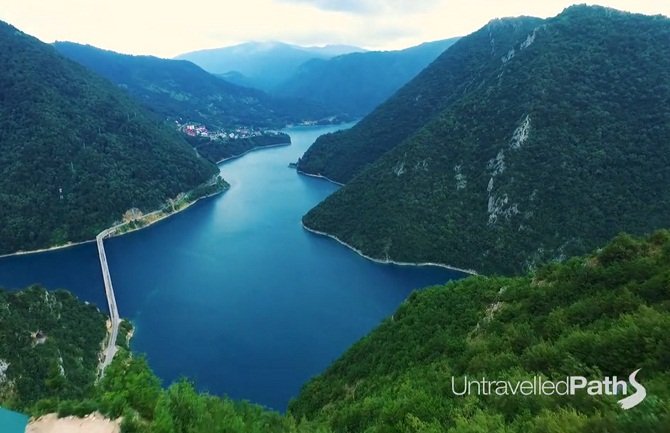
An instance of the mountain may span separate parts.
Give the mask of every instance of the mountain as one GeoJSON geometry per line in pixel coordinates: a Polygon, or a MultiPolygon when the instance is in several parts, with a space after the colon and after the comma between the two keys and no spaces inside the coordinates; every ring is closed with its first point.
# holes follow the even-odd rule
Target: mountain
{"type": "Polygon", "coordinates": [[[167,199],[204,183],[218,173],[217,167],[199,156],[173,129],[152,116],[114,85],[80,65],[58,54],[55,49],[5,23],[0,23],[0,127],[0,253],[47,247],[71,241],[90,239],[117,220],[130,208],[152,210],[161,207],[167,199]]]}
{"type": "Polygon", "coordinates": [[[332,57],[339,56],[351,53],[362,52],[368,51],[359,47],[350,45],[342,44],[328,44],[323,46],[314,46],[302,47],[298,46],[298,48],[301,48],[316,54],[321,57],[332,57]]]}
{"type": "Polygon", "coordinates": [[[300,65],[309,60],[317,58],[324,59],[347,53],[365,51],[360,48],[340,45],[320,47],[305,47],[278,42],[249,42],[229,47],[196,51],[179,55],[176,59],[189,60],[212,74],[226,74],[233,73],[235,77],[243,76],[245,84],[266,91],[272,91],[277,86],[290,78],[300,65]]]}
{"type": "Polygon", "coordinates": [[[279,433],[377,432],[400,433],[419,432],[592,433],[666,432],[670,421],[670,335],[670,311],[668,283],[670,272],[670,233],[666,229],[641,240],[623,234],[593,254],[543,266],[531,274],[517,277],[473,277],[414,292],[391,317],[353,346],[320,375],[305,385],[284,415],[247,403],[200,393],[184,378],[164,389],[142,356],[131,355],[125,342],[100,381],[92,381],[95,354],[104,331],[103,315],[91,306],[78,302],[65,292],[49,293],[36,287],[17,293],[0,292],[0,316],[5,324],[0,330],[0,354],[11,363],[1,384],[18,384],[20,403],[0,397],[0,402],[36,417],[46,413],[82,417],[97,411],[114,420],[123,415],[122,431],[152,433],[176,432],[209,433],[217,425],[232,433],[272,432],[279,433]],[[581,376],[597,382],[613,376],[627,384],[627,397],[634,392],[627,379],[634,370],[647,395],[638,405],[625,411],[616,404],[625,395],[590,395],[583,388],[572,395],[527,395],[526,381],[565,381],[567,376],[581,376]],[[470,380],[506,381],[514,389],[523,383],[523,393],[480,396],[475,383],[469,396],[461,396],[465,375],[470,380]]]}
{"type": "MultiPolygon", "coordinates": [[[[50,292],[37,285],[17,292],[0,291],[0,404],[30,415],[34,420],[43,415],[55,413],[60,417],[86,417],[97,412],[121,424],[121,431],[150,433],[173,432],[186,432],[199,433],[212,432],[212,426],[226,426],[225,432],[236,433],[269,432],[280,433],[320,432],[329,433],[330,429],[305,420],[299,420],[247,402],[241,402],[197,392],[193,384],[183,379],[163,389],[159,378],[151,371],[145,358],[129,352],[129,339],[132,335],[132,326],[126,321],[122,321],[122,331],[117,342],[118,350],[113,361],[101,378],[97,377],[100,346],[106,337],[105,316],[95,307],[77,299],[67,291],[61,290],[50,292]]],[[[56,431],[59,427],[52,426],[47,431],[56,431]]],[[[3,424],[3,433],[8,428],[3,424]]]]}
{"type": "Polygon", "coordinates": [[[0,331],[0,403],[18,410],[26,410],[39,400],[48,398],[81,399],[86,397],[94,385],[98,363],[98,353],[106,334],[105,316],[92,305],[81,303],[67,291],[48,292],[42,288],[35,286],[16,293],[6,292],[0,288],[0,319],[2,323],[0,331]]]}
{"type": "Polygon", "coordinates": [[[249,78],[242,74],[237,71],[230,71],[226,73],[213,74],[213,75],[226,81],[233,84],[244,87],[253,88],[253,82],[249,78]]]}
{"type": "Polygon", "coordinates": [[[430,67],[349,132],[324,137],[302,158],[300,169],[351,182],[303,217],[306,227],[332,235],[375,258],[414,262],[438,262],[486,273],[517,273],[538,263],[584,253],[622,231],[639,234],[670,225],[670,37],[670,21],[667,17],[629,14],[599,7],[575,6],[555,17],[541,22],[524,18],[491,22],[481,30],[458,41],[430,67]],[[441,67],[449,61],[453,65],[449,72],[441,67]]]}
{"type": "Polygon", "coordinates": [[[196,122],[204,124],[212,128],[223,128],[232,126],[249,125],[264,127],[279,127],[305,119],[318,119],[328,114],[315,104],[306,104],[302,101],[272,97],[259,90],[242,87],[217,78],[189,61],[163,59],[150,56],[135,56],[121,54],[89,46],[68,42],[57,42],[53,45],[61,54],[83,65],[113,82],[126,91],[137,100],[159,115],[174,120],[196,122]]]}
{"type": "Polygon", "coordinates": [[[664,432],[670,424],[670,336],[664,331],[670,327],[668,280],[670,273],[670,232],[664,230],[644,240],[622,235],[595,254],[543,267],[533,274],[514,278],[474,277],[416,292],[373,332],[355,344],[323,374],[310,381],[288,408],[293,417],[328,423],[335,432],[445,432],[449,433],[488,432],[626,433],[633,432],[664,432]],[[513,388],[540,375],[544,381],[565,381],[567,376],[583,376],[593,381],[615,376],[627,384],[629,397],[634,391],[627,378],[638,369],[637,379],[646,389],[646,398],[639,405],[624,411],[617,403],[625,395],[589,395],[583,388],[572,395],[496,395],[497,384],[491,387],[490,396],[481,395],[474,384],[469,395],[462,396],[464,379],[509,382],[513,388]]]}
{"type": "Polygon", "coordinates": [[[459,98],[472,87],[494,73],[498,67],[497,62],[491,61],[497,53],[507,53],[518,39],[524,37],[543,21],[530,17],[513,20],[493,20],[488,26],[456,42],[417,76],[352,128],[319,137],[300,160],[298,166],[301,171],[311,174],[319,174],[341,183],[346,183],[365,167],[375,161],[383,154],[410,136],[437,114],[459,98]]]}
{"type": "Polygon", "coordinates": [[[357,117],[363,117],[384,101],[438,57],[441,53],[456,42],[456,38],[426,43],[400,51],[382,51],[346,54],[329,59],[313,59],[300,66],[295,74],[277,88],[277,94],[292,97],[296,97],[317,102],[326,107],[357,117]]]}
{"type": "Polygon", "coordinates": [[[262,135],[226,140],[212,140],[207,137],[197,137],[187,136],[186,140],[196,149],[199,154],[215,163],[242,156],[251,151],[265,147],[272,147],[282,145],[291,145],[291,139],[289,135],[285,133],[272,131],[262,135]]]}

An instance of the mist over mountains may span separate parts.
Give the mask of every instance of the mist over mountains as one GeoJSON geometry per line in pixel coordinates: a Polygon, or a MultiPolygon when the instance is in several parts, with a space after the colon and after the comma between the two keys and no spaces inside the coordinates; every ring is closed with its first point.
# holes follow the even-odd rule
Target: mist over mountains
{"type": "Polygon", "coordinates": [[[279,85],[291,77],[304,62],[314,59],[326,59],[343,54],[366,51],[360,48],[342,45],[329,45],[322,47],[306,47],[280,42],[272,41],[270,42],[250,42],[228,47],[202,50],[181,54],[176,59],[188,60],[196,64],[212,74],[220,75],[237,84],[253,87],[266,91],[272,91],[279,85]]]}

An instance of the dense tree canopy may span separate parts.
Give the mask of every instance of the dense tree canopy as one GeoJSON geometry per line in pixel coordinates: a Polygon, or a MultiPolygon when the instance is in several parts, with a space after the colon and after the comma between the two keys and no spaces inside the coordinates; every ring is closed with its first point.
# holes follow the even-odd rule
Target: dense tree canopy
{"type": "Polygon", "coordinates": [[[132,96],[139,102],[162,117],[183,122],[198,122],[215,129],[235,126],[280,127],[303,120],[318,119],[337,112],[326,110],[319,104],[308,102],[302,99],[274,97],[258,90],[236,85],[214,76],[189,61],[163,59],[150,56],[131,56],[69,42],[58,42],[53,45],[62,54],[83,65],[113,82],[132,96]]]}
{"type": "MultiPolygon", "coordinates": [[[[427,124],[385,154],[343,188],[305,216],[306,226],[335,235],[371,256],[411,262],[438,262],[488,273],[516,273],[543,261],[581,254],[607,241],[621,231],[640,234],[670,225],[670,19],[630,14],[603,8],[578,6],[521,33],[528,19],[496,21],[456,43],[440,60],[454,56],[466,43],[487,52],[485,61],[468,66],[480,71],[438,115],[420,117],[427,124]],[[490,45],[489,34],[515,36],[516,42],[503,51],[490,45]]],[[[368,124],[390,109],[402,110],[393,99],[361,123],[356,134],[374,130],[368,124]]],[[[439,61],[398,94],[406,94],[426,83],[439,61]]],[[[372,157],[376,148],[351,144],[352,151],[372,157]]],[[[394,131],[391,119],[374,127],[394,131]]],[[[333,166],[341,166],[343,159],[333,158],[333,166]]]]}
{"type": "Polygon", "coordinates": [[[460,96],[475,83],[497,70],[498,64],[489,64],[492,48],[497,52],[507,52],[519,38],[524,37],[542,21],[534,17],[514,20],[492,21],[488,26],[456,42],[410,82],[351,129],[321,136],[307,151],[298,164],[300,170],[312,174],[320,174],[342,183],[349,182],[354,176],[381,156],[407,138],[460,96]]]}
{"type": "Polygon", "coordinates": [[[317,102],[324,106],[355,117],[363,117],[388,98],[433,61],[458,39],[453,38],[423,44],[402,50],[394,51],[378,51],[346,54],[329,59],[313,59],[302,64],[294,74],[275,90],[278,94],[317,102]]]}
{"type": "Polygon", "coordinates": [[[124,211],[133,207],[148,210],[160,207],[165,200],[207,181],[218,172],[217,167],[197,155],[178,133],[150,115],[112,84],[81,66],[59,55],[54,49],[4,23],[0,24],[0,164],[0,253],[43,247],[91,238],[120,218],[124,211]]]}
{"type": "Polygon", "coordinates": [[[265,147],[291,143],[291,139],[289,135],[284,133],[276,133],[250,137],[225,140],[217,139],[213,140],[205,137],[188,137],[187,139],[201,155],[213,162],[219,162],[223,160],[240,156],[254,149],[265,147]]]}
{"type": "Polygon", "coordinates": [[[225,397],[219,397],[197,392],[193,384],[185,379],[173,383],[166,389],[162,388],[159,380],[150,369],[145,358],[133,356],[123,349],[107,369],[103,378],[86,397],[81,399],[51,398],[39,401],[32,409],[33,415],[57,412],[61,416],[84,416],[95,411],[99,411],[113,420],[123,416],[122,433],[329,433],[330,429],[324,425],[304,420],[297,420],[290,415],[284,415],[247,402],[238,402],[225,397]]]}
{"type": "Polygon", "coordinates": [[[249,403],[198,393],[191,382],[181,380],[164,389],[143,358],[131,355],[123,348],[100,381],[93,385],[95,358],[104,332],[103,315],[64,292],[48,293],[39,288],[0,296],[0,332],[0,355],[10,363],[2,402],[36,415],[53,412],[81,417],[98,410],[112,418],[123,416],[123,433],[370,432],[409,432],[592,433],[665,432],[670,422],[670,279],[670,231],[660,231],[643,240],[622,234],[594,254],[544,266],[522,277],[473,277],[413,293],[394,314],[345,353],[325,372],[307,383],[284,416],[249,403]],[[515,382],[539,376],[554,381],[577,375],[596,380],[614,376],[624,380],[636,369],[648,396],[637,406],[625,412],[616,403],[623,395],[592,396],[579,391],[573,396],[456,396],[450,378],[486,378],[515,382]],[[37,345],[29,330],[40,328],[47,342],[37,345]]]}
{"type": "Polygon", "coordinates": [[[670,424],[670,294],[670,231],[661,231],[642,241],[623,234],[595,254],[545,266],[533,274],[513,278],[473,277],[415,293],[377,329],[357,343],[324,373],[308,383],[289,408],[293,415],[327,423],[337,432],[418,432],[593,433],[665,432],[670,424]],[[573,396],[455,396],[450,378],[457,377],[457,392],[461,392],[463,376],[480,379],[519,381],[541,376],[546,379],[565,380],[566,376],[583,376],[596,380],[612,375],[627,381],[629,374],[640,368],[638,379],[647,389],[647,398],[629,411],[622,410],[616,402],[624,396],[591,396],[579,391],[573,396]]]}
{"type": "Polygon", "coordinates": [[[102,342],[106,334],[105,316],[93,306],[82,303],[67,291],[48,292],[42,288],[36,286],[16,293],[0,290],[0,372],[0,404],[19,410],[26,410],[39,400],[48,398],[77,399],[86,398],[92,391],[102,342]]]}

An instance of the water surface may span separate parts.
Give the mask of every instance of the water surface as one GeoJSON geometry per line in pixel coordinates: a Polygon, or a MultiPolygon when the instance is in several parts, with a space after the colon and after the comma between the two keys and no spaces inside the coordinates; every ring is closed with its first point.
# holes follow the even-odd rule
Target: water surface
{"type": "MultiPolygon", "coordinates": [[[[338,127],[308,127],[288,129],[294,144],[258,151],[220,165],[223,176],[232,185],[227,193],[204,201],[150,228],[107,241],[107,254],[120,312],[137,326],[132,349],[146,354],[154,371],[167,383],[184,375],[195,380],[200,389],[248,400],[281,410],[309,378],[321,372],[346,349],[392,313],[413,289],[444,282],[461,275],[441,268],[382,265],[368,261],[333,240],[308,233],[301,226],[301,216],[338,188],[329,182],[300,175],[286,165],[301,156],[316,137],[338,127]]],[[[97,304],[107,311],[95,244],[87,244],[65,250],[0,259],[0,286],[16,288],[39,282],[49,288],[67,287],[83,299],[97,304]]]]}
{"type": "Polygon", "coordinates": [[[24,433],[29,418],[22,414],[10,411],[1,407],[0,408],[0,425],[2,433],[24,433]]]}

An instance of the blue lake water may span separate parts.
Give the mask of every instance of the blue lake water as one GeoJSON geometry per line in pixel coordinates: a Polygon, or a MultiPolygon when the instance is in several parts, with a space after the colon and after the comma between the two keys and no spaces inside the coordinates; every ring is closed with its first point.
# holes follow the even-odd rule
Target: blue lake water
{"type": "MultiPolygon", "coordinates": [[[[438,267],[414,267],[376,264],[363,258],[333,240],[306,232],[301,226],[301,216],[338,188],[327,181],[299,175],[286,165],[301,156],[317,136],[340,128],[336,127],[303,127],[288,129],[293,145],[261,150],[221,165],[222,176],[232,185],[227,193],[201,202],[189,209],[149,228],[107,241],[107,256],[121,315],[132,320],[136,327],[132,349],[146,354],[153,369],[167,384],[183,375],[195,380],[200,389],[238,399],[246,399],[282,411],[309,378],[321,372],[347,348],[393,312],[412,290],[457,278],[463,275],[438,267]]],[[[91,243],[63,250],[0,259],[0,286],[16,289],[38,282],[49,288],[66,288],[107,311],[95,244],[91,243]]]]}
{"type": "Polygon", "coordinates": [[[28,422],[28,417],[22,414],[10,411],[0,407],[0,425],[2,433],[24,433],[26,426],[28,422]]]}

